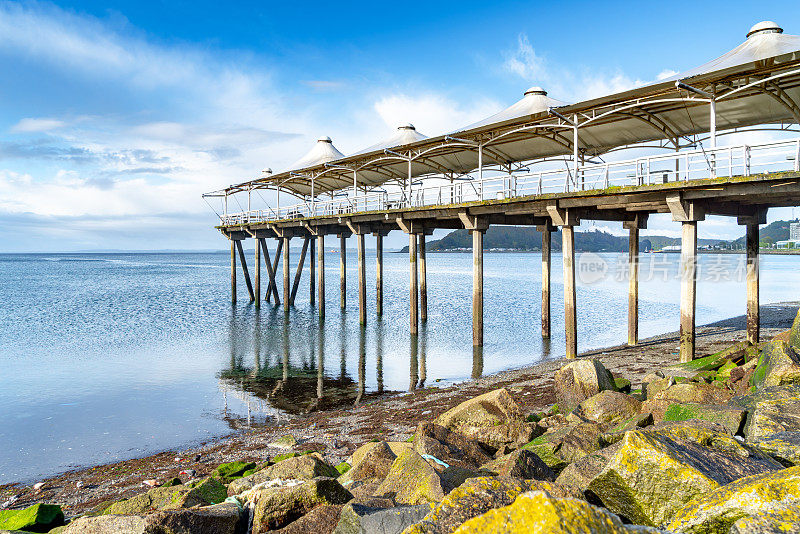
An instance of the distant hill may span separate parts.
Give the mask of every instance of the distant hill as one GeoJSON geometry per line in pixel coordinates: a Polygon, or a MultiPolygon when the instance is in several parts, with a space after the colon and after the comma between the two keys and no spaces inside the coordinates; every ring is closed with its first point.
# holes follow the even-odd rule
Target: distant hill
{"type": "MultiPolygon", "coordinates": [[[[495,225],[489,227],[484,238],[484,249],[524,251],[537,251],[541,249],[541,233],[534,227],[500,226],[495,225]]],[[[604,231],[575,232],[575,249],[582,252],[625,252],[628,248],[628,236],[616,236],[604,231]]],[[[439,252],[463,250],[472,250],[472,238],[468,231],[463,229],[453,231],[441,239],[426,243],[426,251],[439,252]]],[[[760,236],[762,241],[770,244],[776,241],[789,239],[789,221],[777,221],[761,228],[760,236]]],[[[656,235],[640,236],[640,249],[644,249],[645,242],[649,242],[650,246],[655,251],[667,246],[679,246],[682,239],[656,235]]],[[[702,247],[719,245],[725,247],[742,248],[744,244],[744,237],[731,241],[712,239],[698,239],[698,245],[702,247]]],[[[554,251],[561,251],[561,231],[554,231],[552,237],[551,246],[554,251]]],[[[408,252],[408,247],[404,247],[400,252],[408,252]]]]}

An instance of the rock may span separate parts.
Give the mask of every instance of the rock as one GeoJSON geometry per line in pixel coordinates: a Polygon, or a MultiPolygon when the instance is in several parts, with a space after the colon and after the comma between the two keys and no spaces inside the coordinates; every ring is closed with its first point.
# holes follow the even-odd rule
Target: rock
{"type": "Polygon", "coordinates": [[[652,526],[664,524],[691,499],[746,476],[771,472],[781,468],[780,464],[754,448],[741,443],[725,432],[717,432],[704,427],[710,423],[692,421],[687,423],[672,424],[645,430],[633,430],[626,433],[617,451],[603,469],[590,483],[587,488],[610,510],[637,524],[652,526]]]}
{"type": "MultiPolygon", "coordinates": [[[[349,462],[351,466],[355,466],[360,463],[371,448],[376,446],[379,442],[373,441],[364,444],[354,451],[349,462]]],[[[413,443],[407,442],[386,442],[389,447],[394,454],[399,455],[403,450],[413,449],[413,443]]]]}
{"type": "Polygon", "coordinates": [[[697,419],[719,423],[728,429],[731,434],[738,434],[742,429],[745,418],[747,412],[739,407],[731,406],[708,405],[689,403],[672,403],[667,409],[664,414],[663,421],[684,421],[692,419],[697,419]]]}
{"type": "Polygon", "coordinates": [[[778,340],[772,340],[762,352],[751,380],[752,384],[758,388],[780,386],[790,384],[800,384],[800,359],[795,351],[786,341],[778,340]]]}
{"type": "Polygon", "coordinates": [[[454,534],[465,534],[494,532],[517,533],[529,532],[554,534],[591,533],[613,534],[634,533],[645,534],[662,532],[653,528],[624,525],[619,517],[579,499],[569,498],[555,498],[542,491],[533,491],[521,495],[509,506],[489,511],[482,515],[468,520],[456,530],[454,534]]]}
{"type": "Polygon", "coordinates": [[[528,450],[521,449],[489,462],[482,467],[482,471],[487,471],[497,476],[527,480],[531,479],[552,481],[556,478],[554,472],[534,453],[528,450]]]}
{"type": "Polygon", "coordinates": [[[556,454],[560,448],[563,437],[571,430],[567,427],[556,431],[548,432],[534,439],[522,447],[522,449],[529,450],[533,452],[549,467],[556,473],[560,472],[567,464],[561,457],[556,454]]]}
{"type": "MultiPolygon", "coordinates": [[[[685,382],[672,385],[656,394],[652,398],[655,400],[666,400],[679,403],[720,404],[727,402],[732,395],[728,391],[719,389],[710,384],[689,382],[685,382]]],[[[652,399],[649,394],[648,393],[648,400],[652,399]]]]}
{"type": "Polygon", "coordinates": [[[772,512],[755,515],[742,518],[736,521],[729,530],[729,534],[800,534],[800,507],[779,512],[772,512]]]}
{"type": "Polygon", "coordinates": [[[219,479],[226,484],[235,479],[242,477],[246,471],[256,469],[256,463],[236,461],[220,464],[211,474],[211,476],[219,479]]]}
{"type": "Polygon", "coordinates": [[[643,382],[643,394],[646,400],[652,399],[660,392],[675,384],[674,378],[668,377],[655,378],[651,375],[649,375],[651,380],[643,382]]]}
{"type": "Polygon", "coordinates": [[[415,451],[422,455],[426,454],[431,455],[451,465],[469,468],[477,468],[491,460],[492,456],[474,440],[470,439],[443,426],[432,423],[422,423],[417,427],[414,437],[413,445],[415,451]]]}
{"type": "Polygon", "coordinates": [[[576,410],[577,414],[590,420],[600,423],[613,424],[617,424],[631,418],[639,413],[642,403],[638,400],[628,395],[619,392],[606,390],[583,401],[576,410]]]}
{"type": "Polygon", "coordinates": [[[800,430],[793,432],[779,432],[752,442],[750,443],[766,454],[775,459],[786,467],[800,465],[800,430]]]}
{"type": "Polygon", "coordinates": [[[732,371],[738,367],[733,361],[728,360],[719,368],[716,374],[716,379],[722,381],[730,380],[732,371]]]}
{"type": "Polygon", "coordinates": [[[348,462],[344,461],[341,462],[335,466],[335,469],[342,475],[348,472],[352,467],[348,462]]]}
{"type": "Polygon", "coordinates": [[[555,496],[579,496],[581,494],[548,482],[516,480],[504,477],[481,477],[470,479],[449,494],[428,514],[418,523],[406,530],[403,534],[449,534],[467,520],[485,513],[492,509],[509,505],[522,493],[531,489],[544,490],[555,496]]]}
{"type": "Polygon", "coordinates": [[[567,434],[563,436],[557,449],[554,450],[554,454],[565,462],[570,463],[576,461],[585,456],[603,448],[604,444],[602,440],[603,426],[597,423],[591,422],[584,422],[576,425],[571,428],[567,434]]]}
{"type": "Polygon", "coordinates": [[[216,504],[221,503],[227,496],[227,488],[216,479],[211,477],[191,482],[185,485],[154,488],[143,494],[138,495],[126,500],[115,502],[103,511],[103,515],[129,515],[145,513],[154,510],[171,510],[216,504]]]}
{"type": "Polygon", "coordinates": [[[321,505],[312,509],[310,512],[275,532],[282,534],[305,534],[309,533],[320,534],[331,534],[334,530],[340,519],[341,512],[344,505],[321,505]]]}
{"type": "Polygon", "coordinates": [[[631,394],[631,384],[630,380],[620,377],[614,377],[614,384],[617,391],[627,394],[631,394]]]}
{"type": "Polygon", "coordinates": [[[269,444],[270,448],[271,447],[282,449],[290,449],[296,446],[298,442],[294,436],[288,434],[278,438],[274,441],[269,444]]]}
{"type": "Polygon", "coordinates": [[[788,431],[800,431],[800,387],[793,385],[762,388],[751,394],[733,399],[731,405],[740,406],[748,412],[744,428],[744,434],[747,440],[755,442],[776,433],[788,431]]]}
{"type": "Polygon", "coordinates": [[[352,495],[333,478],[320,477],[303,483],[299,485],[282,487],[267,487],[255,490],[247,497],[253,508],[253,519],[252,534],[258,534],[284,527],[296,519],[312,510],[315,506],[330,504],[344,504],[351,499],[352,495]]]}
{"type": "Polygon", "coordinates": [[[760,517],[772,513],[781,513],[791,509],[796,513],[800,506],[800,466],[774,472],[746,477],[718,488],[706,494],[698,496],[675,513],[669,525],[669,530],[686,533],[728,532],[735,522],[744,517],[760,517]]]}
{"type": "Polygon", "coordinates": [[[371,481],[381,481],[386,478],[392,465],[397,457],[392,451],[386,442],[378,442],[375,446],[370,448],[368,453],[359,459],[361,460],[338,479],[341,484],[346,487],[355,482],[364,483],[368,483],[371,481]]]}
{"type": "Polygon", "coordinates": [[[734,359],[738,359],[746,352],[749,347],[748,342],[744,341],[731,345],[716,353],[687,362],[671,365],[666,370],[670,375],[674,372],[680,373],[686,376],[694,376],[696,373],[704,371],[716,371],[730,360],[734,359]]]}
{"type": "Polygon", "coordinates": [[[638,428],[644,428],[654,424],[653,414],[650,412],[640,414],[636,415],[620,423],[601,435],[601,441],[605,446],[610,445],[619,441],[623,438],[625,432],[638,428]]]}
{"type": "Polygon", "coordinates": [[[792,326],[789,332],[788,339],[789,343],[794,350],[800,350],[800,310],[798,310],[798,313],[795,318],[792,326]]]}
{"type": "Polygon", "coordinates": [[[82,516],[69,523],[59,534],[154,534],[158,533],[183,534],[205,533],[210,534],[236,534],[241,518],[241,508],[233,503],[223,503],[217,505],[187,509],[154,512],[149,514],[123,515],[82,516]]]}
{"type": "Polygon", "coordinates": [[[588,501],[594,504],[601,505],[600,500],[592,492],[587,489],[594,478],[601,473],[607,464],[620,448],[621,444],[617,443],[616,444],[586,456],[575,462],[570,464],[564,468],[556,479],[556,483],[563,487],[571,489],[576,492],[578,496],[583,496],[588,501]]]}
{"type": "Polygon", "coordinates": [[[330,477],[335,478],[340,475],[334,467],[327,463],[316,453],[299,456],[288,458],[248,476],[234,480],[228,485],[228,495],[235,495],[252,488],[256,485],[263,482],[276,479],[290,480],[309,480],[318,477],[330,477]]]}
{"type": "Polygon", "coordinates": [[[605,390],[615,390],[613,375],[596,359],[578,359],[565,365],[554,374],[554,390],[557,403],[562,413],[567,413],[573,410],[583,401],[605,390]]]}
{"type": "Polygon", "coordinates": [[[21,510],[0,510],[0,529],[7,530],[23,530],[31,532],[47,532],[53,528],[60,526],[64,524],[64,515],[60,506],[49,504],[36,504],[21,510]]]}
{"type": "Polygon", "coordinates": [[[502,388],[484,394],[464,402],[442,414],[435,420],[436,424],[475,440],[489,450],[498,450],[510,445],[514,448],[531,440],[534,428],[532,424],[528,423],[522,409],[513,399],[506,389],[502,388]]]}
{"type": "Polygon", "coordinates": [[[400,534],[409,526],[419,521],[431,511],[431,506],[427,504],[386,508],[366,506],[354,503],[348,503],[343,509],[338,524],[333,530],[334,534],[400,534]]]}
{"type": "Polygon", "coordinates": [[[400,453],[394,462],[388,474],[375,493],[376,496],[383,496],[393,498],[397,504],[403,504],[414,505],[439,502],[445,496],[445,490],[442,480],[436,470],[416,452],[412,450],[407,450],[400,453]]]}

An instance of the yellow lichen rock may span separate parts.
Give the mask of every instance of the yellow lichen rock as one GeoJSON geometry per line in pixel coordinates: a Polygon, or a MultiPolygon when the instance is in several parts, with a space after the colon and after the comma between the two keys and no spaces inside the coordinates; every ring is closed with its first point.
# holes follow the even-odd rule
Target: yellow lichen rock
{"type": "Polygon", "coordinates": [[[784,519],[793,517],[797,520],[800,509],[800,466],[795,466],[784,470],[743,478],[704,495],[700,495],[688,503],[675,514],[667,529],[679,532],[697,534],[721,534],[728,533],[731,527],[741,520],[738,527],[768,523],[779,524],[784,519]]]}
{"type": "Polygon", "coordinates": [[[387,476],[375,492],[375,496],[392,496],[397,504],[404,504],[413,505],[440,502],[445,493],[442,479],[429,463],[414,451],[409,449],[401,452],[392,465],[387,476]]]}
{"type": "Polygon", "coordinates": [[[617,516],[581,500],[570,498],[556,499],[541,490],[520,495],[512,505],[490,511],[481,516],[468,520],[456,530],[454,534],[473,534],[495,532],[510,534],[556,534],[589,533],[598,534],[657,533],[662,532],[654,528],[637,526],[631,527],[625,526],[617,516]]]}

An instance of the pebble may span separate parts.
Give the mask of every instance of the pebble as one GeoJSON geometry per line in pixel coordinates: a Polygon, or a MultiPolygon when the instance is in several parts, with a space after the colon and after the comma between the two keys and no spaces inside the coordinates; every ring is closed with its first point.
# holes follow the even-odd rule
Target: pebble
{"type": "Polygon", "coordinates": [[[76,483],[76,487],[79,488],[83,487],[84,484],[83,481],[77,481],[76,483]]]}
{"type": "Polygon", "coordinates": [[[152,487],[155,487],[159,485],[157,480],[155,479],[150,479],[142,481],[142,484],[145,485],[152,487]]]}
{"type": "Polygon", "coordinates": [[[45,483],[43,482],[39,482],[33,485],[33,489],[38,492],[39,491],[44,487],[45,483]]]}

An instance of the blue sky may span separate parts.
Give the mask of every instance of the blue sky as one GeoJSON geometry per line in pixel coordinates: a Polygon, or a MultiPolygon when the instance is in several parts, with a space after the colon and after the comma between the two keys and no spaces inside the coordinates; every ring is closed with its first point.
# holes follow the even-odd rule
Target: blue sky
{"type": "MultiPolygon", "coordinates": [[[[344,153],[356,151],[386,136],[398,124],[412,121],[423,134],[434,135],[480,119],[517,100],[528,85],[543,85],[555,99],[573,101],[619,90],[703,63],[738,45],[751,25],[766,18],[777,21],[787,33],[800,34],[800,11],[794,2],[688,2],[654,3],[540,2],[338,3],[284,2],[234,3],[169,1],[44,3],[0,1],[0,198],[0,251],[42,251],[104,249],[222,249],[226,244],[212,227],[216,219],[199,194],[255,176],[266,166],[280,171],[304,154],[318,136],[329,135],[344,153]]],[[[701,234],[710,237],[737,237],[742,229],[720,218],[701,225],[701,234]]],[[[675,233],[677,226],[658,218],[650,227],[660,233],[675,233]]],[[[401,246],[406,239],[398,233],[388,244],[401,246]]],[[[791,211],[777,210],[772,217],[791,216],[791,211]]]]}

